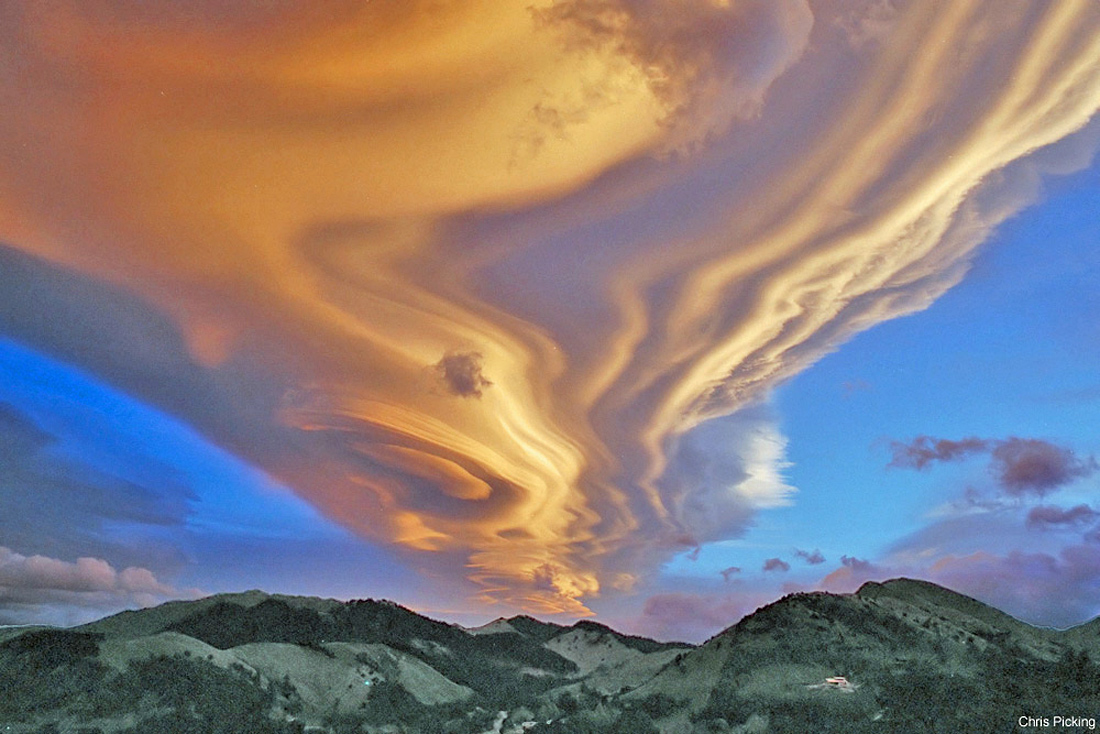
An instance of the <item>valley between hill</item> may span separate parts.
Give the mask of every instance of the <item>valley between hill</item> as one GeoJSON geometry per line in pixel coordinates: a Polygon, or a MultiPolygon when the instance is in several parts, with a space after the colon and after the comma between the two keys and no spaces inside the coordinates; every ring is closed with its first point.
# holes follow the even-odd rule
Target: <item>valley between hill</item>
{"type": "Polygon", "coordinates": [[[901,579],[864,585],[855,595],[792,594],[754,613],[699,646],[634,638],[588,620],[567,627],[519,615],[472,630],[426,618],[391,602],[366,600],[348,602],[247,592],[124,612],[78,628],[11,628],[0,631],[0,730],[5,734],[168,734],[441,733],[445,734],[591,732],[694,734],[705,732],[980,732],[1043,731],[1057,715],[1068,729],[1094,726],[1100,707],[1100,619],[1065,632],[1032,627],[975,600],[925,582],[901,579]],[[823,683],[835,675],[847,678],[844,685],[823,683]]]}

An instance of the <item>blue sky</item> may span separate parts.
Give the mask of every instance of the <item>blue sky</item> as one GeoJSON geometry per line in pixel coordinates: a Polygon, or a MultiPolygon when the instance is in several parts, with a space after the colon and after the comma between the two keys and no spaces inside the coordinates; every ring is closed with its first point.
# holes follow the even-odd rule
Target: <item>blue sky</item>
{"type": "Polygon", "coordinates": [[[0,339],[0,400],[50,438],[29,455],[9,458],[9,463],[24,462],[33,465],[28,475],[41,481],[37,487],[4,485],[4,495],[26,494],[31,505],[70,505],[73,493],[84,492],[90,501],[69,514],[37,527],[28,523],[23,506],[10,509],[3,524],[4,536],[25,555],[102,558],[119,569],[141,563],[169,576],[184,594],[264,588],[274,591],[350,597],[369,587],[391,597],[416,590],[404,570],[383,550],[370,546],[327,518],[264,473],[214,445],[171,416],[131,398],[75,368],[16,343],[0,339]]]}
{"type": "Polygon", "coordinates": [[[879,325],[859,336],[778,391],[776,398],[788,444],[791,482],[803,489],[796,506],[775,515],[788,515],[793,538],[820,536],[813,544],[860,557],[877,557],[904,530],[922,525],[921,516],[956,493],[961,482],[987,482],[980,469],[947,467],[927,474],[887,468],[890,458],[887,442],[925,435],[948,438],[1025,436],[1063,443],[1086,455],[1100,452],[1095,426],[1100,416],[1100,341],[1095,319],[1100,291],[1100,166],[1095,165],[1063,180],[1050,180],[1043,201],[1007,222],[983,248],[965,279],[924,312],[879,325]]]}
{"type": "MultiPolygon", "coordinates": [[[[950,439],[1032,437],[1065,446],[1084,457],[1100,455],[1100,331],[1096,317],[1100,302],[1100,164],[1096,163],[1074,174],[1046,179],[1040,201],[1002,225],[982,248],[965,278],[926,310],[878,325],[859,335],[776,391],[772,403],[787,442],[785,478],[799,491],[788,506],[764,511],[743,537],[706,546],[696,557],[681,555],[664,571],[673,579],[686,577],[714,582],[720,570],[737,565],[745,582],[780,589],[783,583],[813,586],[846,555],[868,561],[886,560],[901,540],[933,523],[944,505],[963,500],[968,487],[990,497],[993,478],[980,458],[919,472],[890,466],[890,443],[923,435],[950,439]],[[792,565],[781,581],[761,570],[765,560],[777,556],[792,565]],[[826,564],[810,566],[796,556],[794,550],[822,550],[826,564]]],[[[1023,502],[1012,510],[1014,521],[959,526],[961,548],[1054,553],[1073,539],[1026,530],[1019,518],[1033,502],[1023,502]]],[[[1071,505],[1095,503],[1100,486],[1097,476],[1087,476],[1045,499],[1071,505]]],[[[1027,610],[1018,604],[1012,611],[1027,616],[1027,610]]]]}

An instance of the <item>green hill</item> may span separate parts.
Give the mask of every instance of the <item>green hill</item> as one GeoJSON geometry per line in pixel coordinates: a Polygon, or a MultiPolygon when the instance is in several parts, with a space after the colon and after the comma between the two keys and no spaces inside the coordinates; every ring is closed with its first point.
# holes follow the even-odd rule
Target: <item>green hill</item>
{"type": "Polygon", "coordinates": [[[391,602],[370,600],[346,602],[245,592],[127,612],[76,629],[7,628],[0,642],[0,718],[6,734],[146,734],[258,733],[263,734],[440,732],[444,734],[598,732],[690,734],[708,732],[1018,732],[1017,718],[1040,714],[1095,717],[1100,709],[1100,669],[1094,661],[1100,642],[1100,620],[1066,631],[1035,628],[970,598],[924,582],[902,579],[868,584],[854,594],[799,593],[766,606],[697,647],[625,635],[591,620],[566,626],[518,616],[471,630],[427,618],[391,602]],[[842,675],[848,683],[825,681],[842,675]]]}

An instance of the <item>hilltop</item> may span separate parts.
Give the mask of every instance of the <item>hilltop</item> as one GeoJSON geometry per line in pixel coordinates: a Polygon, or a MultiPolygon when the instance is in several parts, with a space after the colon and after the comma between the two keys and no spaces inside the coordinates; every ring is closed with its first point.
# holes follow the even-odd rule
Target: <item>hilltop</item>
{"type": "Polygon", "coordinates": [[[471,630],[427,618],[390,601],[341,601],[250,592],[221,595],[118,614],[81,627],[10,629],[0,643],[0,678],[6,682],[0,717],[12,734],[75,730],[87,733],[322,732],[443,732],[447,734],[579,732],[825,732],[1006,731],[1019,716],[1045,711],[1094,715],[1100,708],[1095,682],[1100,679],[1100,622],[1065,631],[1035,628],[970,598],[924,582],[902,579],[866,585],[854,594],[799,593],[769,604],[697,647],[626,635],[589,620],[566,626],[517,615],[471,630]],[[836,675],[848,679],[842,687],[823,683],[836,675]]]}

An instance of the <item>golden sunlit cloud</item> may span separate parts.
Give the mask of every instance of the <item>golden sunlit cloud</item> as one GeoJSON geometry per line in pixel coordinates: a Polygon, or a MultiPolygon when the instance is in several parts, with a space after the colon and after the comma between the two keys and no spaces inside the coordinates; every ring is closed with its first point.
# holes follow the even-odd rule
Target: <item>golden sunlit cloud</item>
{"type": "Polygon", "coordinates": [[[1084,129],[1100,107],[1100,7],[1093,2],[885,2],[560,0],[532,3],[417,1],[231,4],[207,0],[185,14],[160,3],[8,2],[0,12],[0,240],[139,295],[175,320],[195,362],[227,393],[247,393],[254,381],[279,385],[261,440],[229,427],[231,405],[176,409],[202,432],[267,470],[346,527],[404,550],[414,562],[459,573],[478,584],[485,599],[545,612],[587,613],[583,601],[605,590],[627,590],[677,549],[737,534],[758,509],[790,501],[782,477],[783,439],[759,404],[777,386],[863,328],[926,306],[963,276],[969,256],[997,224],[1026,204],[1046,148],[1084,129]]]}

